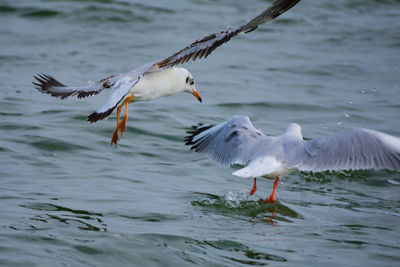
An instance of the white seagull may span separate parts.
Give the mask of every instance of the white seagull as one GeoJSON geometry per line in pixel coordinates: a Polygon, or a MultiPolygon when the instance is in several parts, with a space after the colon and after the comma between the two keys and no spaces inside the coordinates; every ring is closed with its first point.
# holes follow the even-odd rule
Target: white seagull
{"type": "Polygon", "coordinates": [[[206,58],[218,47],[227,42],[233,37],[239,34],[253,31],[260,25],[277,17],[298,3],[301,0],[276,0],[270,7],[249,22],[235,29],[229,29],[216,33],[211,34],[194,42],[188,46],[169,57],[162,60],[149,63],[144,65],[129,72],[110,76],[88,86],[80,86],[70,87],[61,83],[49,75],[41,74],[34,77],[38,82],[33,83],[36,87],[40,91],[63,99],[70,96],[75,96],[82,98],[98,94],[104,89],[111,89],[110,97],[104,105],[88,116],[88,121],[92,123],[107,117],[117,108],[117,125],[111,141],[116,146],[120,136],[126,129],[126,125],[128,118],[128,105],[130,101],[148,101],[159,97],[171,95],[182,91],[192,93],[201,103],[201,97],[195,88],[193,76],[187,69],[175,67],[177,65],[198,58],[206,58]],[[121,107],[125,104],[125,118],[120,122],[121,107]]]}
{"type": "MultiPolygon", "coordinates": [[[[303,140],[300,125],[293,123],[289,124],[285,132],[279,136],[266,136],[254,127],[247,116],[236,116],[230,120],[217,125],[201,125],[193,126],[194,131],[187,131],[191,134],[185,138],[186,145],[190,145],[192,150],[206,154],[218,164],[224,166],[235,164],[248,165],[234,172],[233,175],[245,178],[258,177],[276,178],[272,193],[264,202],[274,202],[274,196],[279,178],[295,170],[316,172],[327,171],[369,169],[386,169],[400,171],[400,138],[372,130],[357,128],[347,130],[308,141],[303,140]]],[[[256,191],[256,178],[254,178],[254,185],[250,195],[256,191]]]]}

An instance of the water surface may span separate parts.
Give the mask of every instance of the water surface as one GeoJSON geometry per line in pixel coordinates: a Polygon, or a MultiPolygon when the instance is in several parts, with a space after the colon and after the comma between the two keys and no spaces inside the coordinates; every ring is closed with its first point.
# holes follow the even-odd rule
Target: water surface
{"type": "Polygon", "coordinates": [[[104,121],[88,125],[86,117],[106,101],[107,92],[93,98],[60,100],[38,92],[31,84],[36,73],[49,73],[65,84],[78,85],[101,79],[108,75],[127,71],[148,62],[166,57],[197,39],[210,33],[243,23],[266,8],[271,1],[200,0],[196,1],[75,0],[43,1],[2,0],[0,4],[0,199],[0,264],[7,266],[109,266],[117,265],[158,266],[178,266],[187,265],[220,266],[274,265],[283,266],[397,266],[400,259],[400,174],[388,171],[353,171],[317,174],[293,173],[282,179],[278,187],[278,203],[264,204],[257,201],[271,192],[273,180],[259,179],[257,194],[247,197],[253,181],[231,176],[236,167],[226,169],[216,166],[205,156],[190,152],[181,142],[190,126],[199,122],[218,123],[236,115],[248,115],[256,127],[271,135],[280,134],[290,122],[300,123],[305,138],[313,138],[354,127],[369,128],[400,136],[400,0],[369,0],[303,1],[283,16],[247,35],[240,36],[218,49],[206,60],[186,65],[194,76],[203,100],[202,105],[191,95],[183,93],[149,102],[131,105],[128,128],[116,149],[109,144],[115,123],[115,115],[104,121]]]}

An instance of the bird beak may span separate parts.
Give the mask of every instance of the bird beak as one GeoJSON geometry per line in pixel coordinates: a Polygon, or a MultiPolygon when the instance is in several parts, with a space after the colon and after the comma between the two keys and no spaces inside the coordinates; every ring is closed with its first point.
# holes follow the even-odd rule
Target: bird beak
{"type": "Polygon", "coordinates": [[[193,95],[197,98],[200,103],[202,102],[202,99],[199,93],[199,92],[194,89],[192,89],[192,91],[193,95]]]}

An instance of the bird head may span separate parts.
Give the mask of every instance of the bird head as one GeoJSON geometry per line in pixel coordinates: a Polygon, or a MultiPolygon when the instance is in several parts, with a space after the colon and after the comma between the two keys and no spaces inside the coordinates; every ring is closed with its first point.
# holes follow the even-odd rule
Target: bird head
{"type": "Polygon", "coordinates": [[[188,70],[187,73],[185,80],[185,92],[191,93],[192,94],[197,98],[199,102],[202,102],[202,99],[198,91],[196,90],[195,85],[194,79],[192,75],[188,70]]]}

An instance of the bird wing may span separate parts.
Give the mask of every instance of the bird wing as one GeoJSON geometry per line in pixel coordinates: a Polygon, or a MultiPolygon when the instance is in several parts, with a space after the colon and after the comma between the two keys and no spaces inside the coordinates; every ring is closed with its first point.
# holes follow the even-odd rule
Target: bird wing
{"type": "Polygon", "coordinates": [[[245,164],[250,160],[258,156],[263,150],[258,148],[261,141],[267,138],[264,134],[254,128],[248,117],[240,116],[235,116],[233,119],[214,126],[212,125],[203,125],[193,126],[194,131],[187,131],[191,134],[185,138],[185,144],[191,146],[191,150],[195,150],[196,152],[205,153],[211,158],[219,164],[223,166],[228,166],[232,164],[245,164]]]}
{"type": "Polygon", "coordinates": [[[346,131],[305,142],[304,151],[304,160],[297,166],[299,170],[308,171],[323,171],[327,170],[356,169],[387,169],[400,171],[400,139],[380,132],[364,129],[351,129],[346,131]]]}
{"type": "Polygon", "coordinates": [[[276,0],[274,3],[259,15],[247,23],[235,29],[229,29],[216,33],[211,34],[201,39],[197,40],[183,49],[177,52],[171,56],[157,63],[158,67],[163,68],[167,68],[172,67],[178,64],[184,63],[192,59],[193,61],[197,58],[201,59],[202,57],[207,58],[216,48],[229,41],[233,37],[239,34],[254,31],[259,25],[274,19],[298,3],[301,0],[276,0]]]}
{"type": "Polygon", "coordinates": [[[82,98],[98,94],[104,89],[107,89],[113,86],[118,79],[119,79],[121,75],[112,75],[108,77],[90,85],[86,86],[82,86],[70,87],[63,84],[58,81],[49,75],[39,74],[33,77],[38,81],[33,83],[39,91],[49,94],[55,97],[60,97],[63,99],[68,97],[77,95],[78,98],[82,98]]]}
{"type": "Polygon", "coordinates": [[[107,101],[104,105],[94,112],[87,117],[87,120],[91,123],[101,120],[110,115],[113,111],[124,99],[132,87],[134,87],[139,80],[139,78],[134,80],[130,80],[125,78],[117,81],[117,82],[114,86],[112,91],[107,101]]]}
{"type": "Polygon", "coordinates": [[[149,63],[120,76],[118,80],[113,84],[112,90],[109,97],[107,101],[104,105],[94,112],[87,117],[89,122],[95,122],[99,120],[103,119],[111,114],[116,107],[121,104],[129,92],[139,81],[144,74],[159,70],[154,62],[149,63]]]}

